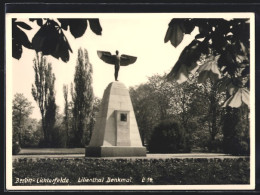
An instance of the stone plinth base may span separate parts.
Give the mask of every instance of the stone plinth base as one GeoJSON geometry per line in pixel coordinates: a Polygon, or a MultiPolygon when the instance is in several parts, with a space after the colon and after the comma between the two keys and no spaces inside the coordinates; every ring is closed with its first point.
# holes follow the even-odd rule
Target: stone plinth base
{"type": "Polygon", "coordinates": [[[86,147],[85,152],[85,157],[127,157],[142,156],[146,156],[146,148],[144,147],[139,147],[115,146],[110,146],[106,147],[102,146],[104,147],[86,147]]]}

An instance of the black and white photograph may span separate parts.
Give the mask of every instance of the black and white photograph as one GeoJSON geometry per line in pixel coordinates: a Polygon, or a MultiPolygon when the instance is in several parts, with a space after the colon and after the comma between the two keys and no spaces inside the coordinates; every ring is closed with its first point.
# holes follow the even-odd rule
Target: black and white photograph
{"type": "Polygon", "coordinates": [[[6,178],[7,190],[237,190],[255,190],[255,20],[254,13],[226,13],[217,13],[6,13],[6,178]]]}

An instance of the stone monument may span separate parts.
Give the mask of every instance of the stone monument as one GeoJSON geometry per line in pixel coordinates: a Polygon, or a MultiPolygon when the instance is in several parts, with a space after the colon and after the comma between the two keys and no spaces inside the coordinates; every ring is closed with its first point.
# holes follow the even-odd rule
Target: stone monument
{"type": "Polygon", "coordinates": [[[142,146],[142,144],[136,120],[133,108],[128,90],[122,82],[115,81],[108,85],[104,92],[100,109],[92,135],[89,146],[86,147],[85,152],[85,157],[117,157],[140,156],[146,156],[146,148],[142,146]]]}

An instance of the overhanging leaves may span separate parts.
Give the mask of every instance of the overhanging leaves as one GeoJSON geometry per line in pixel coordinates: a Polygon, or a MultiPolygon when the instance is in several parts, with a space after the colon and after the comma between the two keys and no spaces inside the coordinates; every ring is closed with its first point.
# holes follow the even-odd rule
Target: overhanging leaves
{"type": "Polygon", "coordinates": [[[188,75],[195,72],[198,66],[196,62],[198,61],[201,55],[201,52],[205,50],[205,44],[206,43],[195,40],[194,40],[183,50],[179,58],[179,59],[174,66],[171,71],[167,76],[167,79],[168,81],[175,80],[179,83],[185,82],[188,78],[188,75]]]}
{"type": "Polygon", "coordinates": [[[93,18],[89,18],[91,19],[58,19],[58,20],[61,24],[61,28],[64,28],[62,29],[67,30],[69,26],[71,34],[75,37],[73,38],[78,38],[84,35],[88,26],[87,21],[89,21],[90,27],[90,28],[95,34],[100,35],[102,34],[102,28],[100,24],[99,19],[93,18]]]}
{"type": "Polygon", "coordinates": [[[45,55],[51,55],[57,59],[61,58],[63,62],[67,62],[69,59],[69,51],[73,52],[72,51],[66,37],[65,36],[62,31],[62,30],[56,22],[52,20],[48,20],[40,29],[35,35],[32,40],[32,43],[33,47],[36,51],[37,52],[42,52],[44,56],[45,55]]]}
{"type": "Polygon", "coordinates": [[[95,34],[100,35],[102,34],[102,28],[100,24],[99,19],[88,19],[90,26],[91,29],[95,34]]]}
{"type": "Polygon", "coordinates": [[[165,43],[169,41],[170,39],[171,44],[175,47],[176,47],[180,44],[183,39],[184,33],[183,20],[181,19],[172,19],[172,20],[169,24],[168,30],[167,30],[164,41],[165,43]]]}
{"type": "Polygon", "coordinates": [[[87,28],[87,20],[85,19],[58,19],[61,24],[61,28],[64,28],[62,29],[67,30],[68,26],[69,26],[71,34],[75,37],[73,38],[78,38],[82,36],[85,32],[87,28]]]}
{"type": "Polygon", "coordinates": [[[12,56],[16,59],[20,59],[22,54],[22,46],[27,47],[25,48],[31,49],[32,47],[31,43],[28,38],[24,31],[21,30],[21,28],[23,28],[27,30],[31,30],[31,27],[23,22],[16,22],[16,19],[13,19],[12,22],[12,56]]]}
{"type": "Polygon", "coordinates": [[[22,45],[30,49],[35,49],[37,53],[42,51],[43,55],[51,55],[57,59],[61,58],[66,63],[69,59],[69,51],[73,52],[66,37],[62,31],[69,29],[74,38],[78,38],[82,36],[85,32],[87,28],[87,21],[89,21],[90,27],[93,32],[98,35],[101,35],[102,31],[102,28],[99,22],[99,19],[94,18],[88,19],[58,19],[58,23],[53,20],[45,18],[30,18],[29,21],[34,22],[35,20],[40,28],[33,38],[31,44],[27,37],[27,36],[20,28],[28,30],[33,29],[29,25],[23,22],[16,22],[16,19],[13,19],[12,24],[13,24],[12,31],[12,54],[15,59],[20,59],[22,52],[22,45]]]}
{"type": "Polygon", "coordinates": [[[243,102],[244,103],[249,107],[250,99],[250,93],[248,89],[244,88],[240,88],[235,92],[237,93],[235,93],[225,102],[223,106],[225,107],[228,106],[237,108],[241,106],[243,102]]]}
{"type": "Polygon", "coordinates": [[[212,56],[208,59],[207,59],[205,63],[199,67],[198,72],[200,73],[198,78],[198,82],[201,83],[203,83],[209,78],[214,82],[221,78],[221,74],[218,68],[218,66],[217,62],[220,56],[219,55],[217,56],[212,56]]]}

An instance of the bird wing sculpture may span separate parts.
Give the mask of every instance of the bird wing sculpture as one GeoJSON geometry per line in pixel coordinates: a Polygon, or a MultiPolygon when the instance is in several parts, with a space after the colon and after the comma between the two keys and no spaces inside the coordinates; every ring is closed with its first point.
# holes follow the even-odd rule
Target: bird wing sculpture
{"type": "MultiPolygon", "coordinates": [[[[100,59],[109,64],[113,64],[113,66],[116,62],[116,55],[112,55],[110,52],[106,51],[97,51],[97,53],[100,59]]],[[[123,55],[120,56],[120,64],[121,66],[125,66],[135,63],[135,62],[137,59],[137,57],[132,56],[123,54],[123,55]]]]}
{"type": "Polygon", "coordinates": [[[135,63],[135,62],[137,59],[137,57],[127,55],[123,54],[122,56],[121,54],[120,61],[120,65],[123,66],[127,66],[127,65],[135,63]]]}
{"type": "Polygon", "coordinates": [[[97,53],[100,59],[109,64],[110,64],[114,65],[115,63],[115,59],[114,55],[111,55],[111,53],[106,51],[97,51],[97,53]]]}

